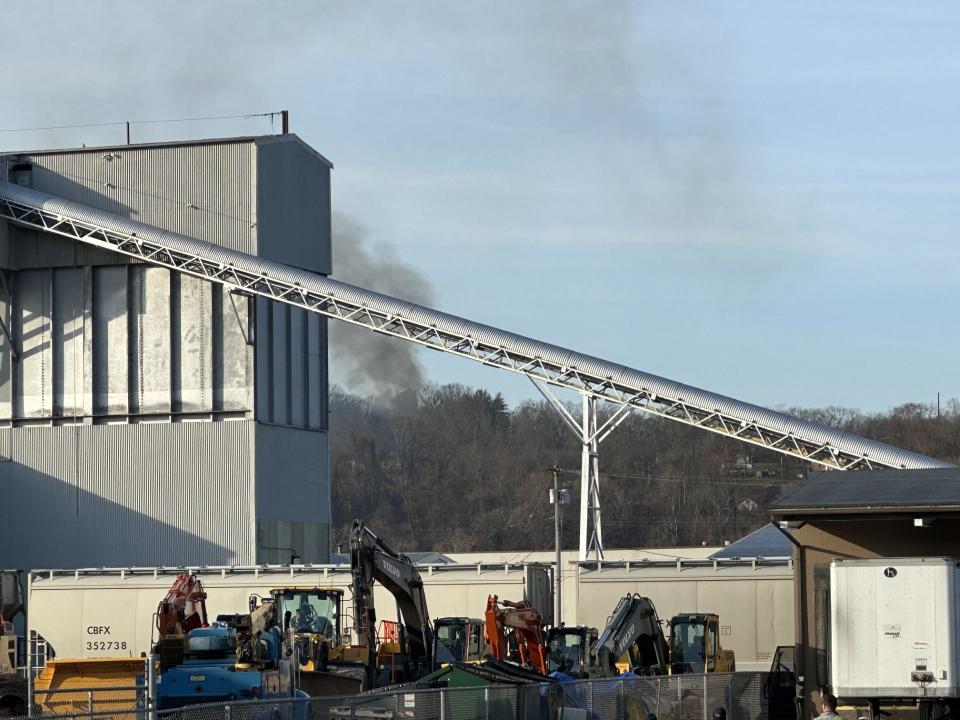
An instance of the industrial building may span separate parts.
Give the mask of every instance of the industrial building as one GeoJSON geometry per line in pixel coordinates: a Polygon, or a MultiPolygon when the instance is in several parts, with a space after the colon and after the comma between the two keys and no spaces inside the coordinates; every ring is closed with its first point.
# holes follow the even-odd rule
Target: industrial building
{"type": "Polygon", "coordinates": [[[812,711],[821,692],[829,691],[831,684],[831,605],[830,564],[834,559],[847,558],[960,557],[960,469],[876,470],[847,473],[829,471],[816,474],[772,504],[770,510],[772,516],[792,538],[794,545],[794,585],[796,617],[797,674],[804,678],[803,691],[808,711],[812,711]]]}
{"type": "MultiPolygon", "coordinates": [[[[276,562],[325,562],[329,559],[330,489],[328,465],[327,354],[326,319],[317,314],[226,289],[222,286],[33,229],[0,222],[0,495],[0,538],[5,565],[19,568],[160,565],[225,565],[276,562]]],[[[295,134],[188,142],[16,153],[0,156],[0,178],[159,228],[324,275],[331,273],[330,163],[295,134]]]]}

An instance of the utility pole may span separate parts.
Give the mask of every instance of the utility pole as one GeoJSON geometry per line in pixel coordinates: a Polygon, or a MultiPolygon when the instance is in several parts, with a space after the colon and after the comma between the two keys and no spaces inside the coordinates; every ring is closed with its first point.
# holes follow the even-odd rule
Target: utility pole
{"type": "Polygon", "coordinates": [[[562,611],[562,563],[561,540],[561,520],[560,505],[570,503],[570,494],[568,489],[559,489],[559,478],[560,470],[556,463],[553,468],[549,468],[553,478],[553,487],[550,494],[550,500],[554,507],[555,541],[556,564],[555,575],[555,593],[554,626],[561,625],[562,611]]]}

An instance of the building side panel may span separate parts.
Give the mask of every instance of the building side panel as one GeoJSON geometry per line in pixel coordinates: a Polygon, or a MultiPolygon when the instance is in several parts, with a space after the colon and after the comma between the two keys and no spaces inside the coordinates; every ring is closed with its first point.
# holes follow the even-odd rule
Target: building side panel
{"type": "Polygon", "coordinates": [[[290,409],[291,401],[291,347],[290,343],[291,317],[291,306],[281,303],[271,303],[271,333],[272,345],[271,349],[272,393],[273,408],[272,413],[272,421],[277,424],[290,425],[291,421],[290,409]]]}
{"type": "Polygon", "coordinates": [[[275,548],[293,548],[292,552],[307,562],[326,562],[329,551],[328,540],[331,516],[330,501],[328,441],[326,433],[258,424],[256,428],[256,500],[258,531],[258,562],[289,562],[290,551],[275,548]],[[312,545],[290,544],[290,542],[303,543],[309,539],[312,545]]]}
{"type": "Polygon", "coordinates": [[[95,414],[120,416],[128,414],[128,367],[129,363],[127,298],[128,282],[126,266],[104,266],[95,268],[93,274],[93,405],[95,414]]]}
{"type": "Polygon", "coordinates": [[[256,297],[253,301],[255,309],[255,390],[256,418],[262,422],[274,422],[273,411],[273,373],[272,369],[273,355],[273,317],[271,303],[263,298],[256,297]]]}
{"type": "Polygon", "coordinates": [[[18,390],[15,406],[16,416],[22,418],[45,418],[50,416],[52,407],[52,309],[51,272],[47,270],[35,270],[19,274],[17,279],[16,292],[18,308],[16,323],[19,346],[19,355],[15,383],[18,390]]]}
{"type": "Polygon", "coordinates": [[[253,562],[249,555],[250,470],[248,444],[251,421],[232,422],[13,428],[0,431],[10,437],[12,461],[0,463],[0,489],[5,499],[0,505],[0,544],[4,549],[4,562],[20,568],[98,566],[237,564],[253,562]]]}
{"type": "Polygon", "coordinates": [[[308,426],[313,429],[327,430],[329,426],[328,401],[328,372],[327,319],[317,315],[311,315],[308,321],[307,355],[308,409],[308,426]]]}
{"type": "Polygon", "coordinates": [[[169,414],[171,410],[171,357],[170,346],[171,332],[170,271],[162,268],[151,268],[144,266],[130,267],[130,307],[131,345],[131,412],[138,414],[169,414]]]}
{"type": "MultiPolygon", "coordinates": [[[[14,384],[13,379],[14,349],[11,345],[11,338],[6,333],[0,332],[0,419],[9,419],[13,413],[13,398],[14,384]]],[[[8,331],[13,331],[12,315],[14,307],[13,299],[9,292],[13,275],[0,270],[4,273],[4,281],[0,286],[0,317],[8,331]]]]}
{"type": "Polygon", "coordinates": [[[10,449],[10,461],[0,463],[0,493],[3,497],[0,507],[0,545],[4,550],[4,563],[11,567],[26,568],[33,559],[56,560],[61,556],[72,563],[76,560],[77,520],[76,437],[57,429],[33,427],[0,430],[0,442],[10,449]]]}
{"type": "Polygon", "coordinates": [[[180,277],[177,309],[178,317],[177,322],[178,332],[174,340],[178,345],[179,355],[179,384],[175,391],[175,404],[179,412],[209,412],[213,411],[212,394],[213,371],[212,366],[213,329],[212,324],[212,286],[203,280],[184,275],[180,277]]]}
{"type": "Polygon", "coordinates": [[[229,412],[249,409],[249,390],[252,386],[252,347],[248,341],[250,334],[249,307],[252,300],[246,297],[229,293],[222,288],[213,288],[214,293],[220,293],[220,320],[219,324],[221,357],[215,360],[221,368],[219,383],[222,395],[218,409],[229,412]]]}
{"type": "Polygon", "coordinates": [[[64,417],[79,416],[83,414],[84,370],[84,324],[85,274],[82,268],[61,268],[53,270],[53,310],[52,314],[53,334],[53,417],[64,417]]]}
{"type": "MultiPolygon", "coordinates": [[[[252,141],[234,141],[211,144],[156,147],[129,146],[108,150],[27,155],[33,164],[32,185],[35,189],[110,212],[246,252],[255,252],[252,183],[255,148],[252,141]]],[[[33,244],[15,255],[20,267],[84,264],[116,264],[124,261],[107,251],[77,247],[74,242],[47,239],[41,244],[33,244]]]]}
{"type": "Polygon", "coordinates": [[[296,308],[289,308],[289,330],[290,334],[288,348],[290,368],[289,381],[289,396],[290,400],[289,417],[289,424],[295,427],[307,428],[307,395],[308,391],[306,371],[307,362],[306,355],[307,340],[306,335],[306,311],[296,308]]]}
{"type": "Polygon", "coordinates": [[[326,274],[331,273],[330,230],[330,166],[291,136],[260,139],[257,144],[257,241],[258,255],[298,267],[326,274]]]}

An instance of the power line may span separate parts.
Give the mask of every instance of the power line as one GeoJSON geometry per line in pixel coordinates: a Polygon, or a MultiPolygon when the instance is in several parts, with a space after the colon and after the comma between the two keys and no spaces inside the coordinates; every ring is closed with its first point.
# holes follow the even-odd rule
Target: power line
{"type": "Polygon", "coordinates": [[[150,119],[74,124],[0,129],[0,133],[13,133],[87,128],[123,126],[128,124],[133,125],[171,123],[234,119],[248,119],[264,117],[272,117],[280,115],[281,111],[271,111],[273,112],[232,115],[193,117],[182,118],[150,119]]]}
{"type": "MultiPolygon", "coordinates": [[[[763,483],[746,480],[737,480],[716,476],[688,476],[650,475],[637,475],[617,473],[610,473],[600,472],[599,476],[615,479],[639,480],[653,482],[668,482],[702,484],[725,485],[751,487],[760,489],[774,487],[780,487],[784,485],[793,484],[788,480],[784,479],[780,481],[763,483]]],[[[580,476],[580,470],[560,469],[561,474],[580,476]]]]}

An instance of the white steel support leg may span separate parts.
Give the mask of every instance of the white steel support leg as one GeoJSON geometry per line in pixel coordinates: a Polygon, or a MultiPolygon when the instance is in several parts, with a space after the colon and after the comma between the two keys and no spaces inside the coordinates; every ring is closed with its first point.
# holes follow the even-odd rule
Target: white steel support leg
{"type": "Polygon", "coordinates": [[[603,548],[601,514],[599,491],[599,444],[621,423],[629,416],[633,408],[628,404],[622,404],[598,429],[597,422],[597,396],[582,393],[582,416],[579,424],[564,405],[553,394],[547,386],[534,378],[530,378],[534,385],[557,412],[578,438],[582,446],[581,471],[579,557],[580,561],[587,560],[591,552],[595,553],[595,559],[603,560],[603,548]]]}
{"type": "Polygon", "coordinates": [[[587,560],[590,553],[595,553],[595,559],[599,560],[603,558],[601,511],[599,494],[598,453],[599,440],[597,431],[596,398],[590,395],[582,394],[582,418],[581,493],[579,560],[587,560]]]}

